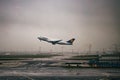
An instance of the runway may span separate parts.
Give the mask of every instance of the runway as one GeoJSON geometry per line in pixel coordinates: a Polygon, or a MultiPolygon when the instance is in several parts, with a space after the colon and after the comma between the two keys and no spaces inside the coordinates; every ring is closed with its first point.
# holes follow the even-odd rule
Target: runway
{"type": "Polygon", "coordinates": [[[52,80],[69,80],[67,79],[74,80],[82,80],[80,79],[89,80],[119,80],[120,78],[120,69],[112,69],[114,68],[110,69],[112,68],[100,69],[89,68],[73,69],[67,69],[59,67],[44,67],[38,68],[38,66],[34,67],[36,66],[32,67],[32,65],[30,68],[20,67],[14,68],[4,69],[0,69],[0,80],[43,80],[47,79],[52,80]]]}
{"type": "Polygon", "coordinates": [[[70,57],[70,55],[68,56],[57,56],[49,58],[37,58],[22,60],[2,61],[1,62],[2,64],[0,66],[0,80],[83,80],[81,79],[86,80],[120,80],[120,68],[65,68],[58,65],[61,65],[63,61],[64,62],[65,62],[64,58],[70,57]]]}
{"type": "Polygon", "coordinates": [[[77,68],[73,69],[75,68],[70,68],[56,67],[52,67],[48,66],[48,65],[56,63],[56,61],[48,61],[50,60],[46,61],[36,60],[35,61],[31,60],[29,61],[22,61],[24,64],[17,66],[13,67],[15,66],[9,67],[10,66],[5,67],[1,67],[0,70],[0,80],[43,80],[45,79],[54,80],[52,79],[57,80],[78,80],[82,79],[87,80],[119,80],[120,78],[120,69],[118,68],[77,68]]]}

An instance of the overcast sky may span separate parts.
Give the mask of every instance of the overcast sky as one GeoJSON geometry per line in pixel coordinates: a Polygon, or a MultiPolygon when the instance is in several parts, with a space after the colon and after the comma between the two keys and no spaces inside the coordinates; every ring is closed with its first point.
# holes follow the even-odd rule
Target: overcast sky
{"type": "Polygon", "coordinates": [[[60,51],[62,46],[58,45],[54,46],[46,42],[41,42],[36,38],[39,36],[44,36],[50,38],[61,39],[66,41],[72,38],[76,39],[73,46],[64,46],[64,50],[67,51],[71,50],[72,48],[77,51],[87,51],[88,49],[88,45],[92,43],[92,50],[101,50],[104,48],[108,48],[112,46],[114,44],[120,44],[120,35],[119,37],[120,31],[120,1],[118,0],[0,0],[0,50],[4,50],[27,51],[38,50],[41,45],[42,51],[50,51],[51,49],[54,51],[60,51]]]}

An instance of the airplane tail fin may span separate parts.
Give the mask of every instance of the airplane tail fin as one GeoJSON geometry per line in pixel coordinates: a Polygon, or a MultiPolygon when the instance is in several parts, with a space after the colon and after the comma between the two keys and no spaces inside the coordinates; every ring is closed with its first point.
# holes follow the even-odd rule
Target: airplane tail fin
{"type": "Polygon", "coordinates": [[[75,38],[73,38],[67,41],[67,42],[72,44],[74,42],[75,38]]]}

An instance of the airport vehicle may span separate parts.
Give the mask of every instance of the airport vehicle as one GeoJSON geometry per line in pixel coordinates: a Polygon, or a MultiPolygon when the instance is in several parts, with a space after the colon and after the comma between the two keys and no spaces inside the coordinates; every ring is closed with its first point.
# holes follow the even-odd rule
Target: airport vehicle
{"type": "Polygon", "coordinates": [[[45,37],[39,37],[37,38],[41,41],[45,41],[49,43],[52,43],[53,45],[57,44],[62,45],[72,45],[75,39],[76,38],[73,38],[67,41],[62,41],[61,39],[57,40],[52,40],[45,37]]]}

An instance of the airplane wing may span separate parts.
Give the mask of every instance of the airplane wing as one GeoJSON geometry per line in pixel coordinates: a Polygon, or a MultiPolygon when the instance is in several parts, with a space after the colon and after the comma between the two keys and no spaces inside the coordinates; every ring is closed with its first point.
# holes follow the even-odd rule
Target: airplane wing
{"type": "Polygon", "coordinates": [[[58,40],[56,41],[52,41],[50,42],[54,45],[59,42],[63,40],[58,40]]]}

